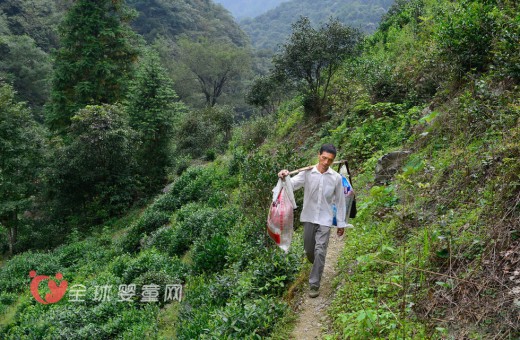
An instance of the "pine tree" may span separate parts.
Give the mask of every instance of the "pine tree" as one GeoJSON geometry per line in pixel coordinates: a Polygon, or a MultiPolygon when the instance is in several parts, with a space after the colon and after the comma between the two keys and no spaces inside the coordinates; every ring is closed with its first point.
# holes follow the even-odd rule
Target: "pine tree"
{"type": "Polygon", "coordinates": [[[57,51],[50,103],[47,110],[46,120],[50,128],[56,133],[63,133],[70,124],[71,117],[80,109],[88,105],[111,104],[120,101],[125,94],[128,78],[132,70],[132,65],[137,57],[137,50],[132,42],[136,37],[127,24],[133,18],[133,13],[124,4],[124,0],[78,0],[68,12],[60,28],[61,40],[61,48],[57,51]]]}
{"type": "Polygon", "coordinates": [[[130,118],[130,126],[139,133],[140,146],[137,153],[138,162],[141,169],[141,174],[145,181],[146,187],[151,190],[155,189],[164,180],[166,173],[166,168],[170,165],[171,157],[170,147],[174,123],[179,114],[185,109],[183,104],[178,101],[178,97],[173,88],[173,81],[166,76],[166,70],[161,66],[159,57],[150,51],[143,59],[137,72],[135,80],[131,83],[127,104],[127,108],[130,118]]]}

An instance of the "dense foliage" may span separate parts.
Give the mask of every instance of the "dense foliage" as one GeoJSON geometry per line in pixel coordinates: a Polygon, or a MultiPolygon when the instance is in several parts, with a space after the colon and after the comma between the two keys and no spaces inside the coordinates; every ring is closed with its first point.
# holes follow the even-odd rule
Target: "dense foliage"
{"type": "Polygon", "coordinates": [[[277,79],[282,79],[291,82],[300,89],[304,97],[304,110],[311,116],[322,117],[328,110],[328,97],[331,80],[345,59],[352,58],[355,54],[357,45],[361,39],[361,35],[357,30],[343,25],[337,21],[332,19],[318,29],[313,28],[308,18],[302,17],[293,26],[293,31],[289,40],[283,47],[282,51],[273,57],[273,73],[277,79]]]}
{"type": "MultiPolygon", "coordinates": [[[[0,167],[0,226],[6,228],[4,236],[8,241],[9,252],[12,254],[18,240],[19,214],[31,206],[33,198],[37,191],[36,183],[40,178],[39,173],[42,167],[44,149],[42,131],[38,127],[29,110],[24,104],[15,101],[13,88],[0,82],[0,152],[1,156],[0,167]]],[[[3,241],[0,245],[3,249],[6,245],[3,241]]]]}
{"type": "Polygon", "coordinates": [[[199,89],[205,100],[205,105],[211,107],[215,106],[221,96],[235,92],[240,88],[240,81],[244,80],[251,67],[250,55],[249,51],[245,48],[238,47],[225,41],[219,40],[200,39],[199,41],[192,41],[188,39],[180,39],[178,42],[179,47],[178,58],[183,66],[189,70],[188,79],[195,79],[199,89]]]}
{"type": "Polygon", "coordinates": [[[160,63],[159,57],[154,52],[149,52],[144,57],[139,66],[134,79],[130,85],[126,106],[129,117],[129,126],[138,133],[139,142],[135,154],[139,167],[142,184],[147,192],[154,192],[162,185],[166,177],[168,168],[172,163],[172,149],[171,142],[176,124],[179,120],[180,116],[186,109],[183,104],[179,102],[178,97],[173,89],[173,83],[160,63]]]}
{"type": "MultiPolygon", "coordinates": [[[[0,4],[0,78],[14,86],[18,100],[27,101],[39,121],[43,120],[43,105],[48,102],[52,81],[52,52],[61,47],[60,41],[59,24],[75,2],[64,0],[4,0],[0,4]]],[[[184,34],[192,37],[210,37],[216,39],[223,39],[243,48],[248,44],[246,35],[223,8],[208,1],[199,1],[188,4],[183,1],[164,1],[158,0],[153,2],[125,1],[128,7],[136,11],[129,25],[149,42],[165,40],[174,44],[177,37],[184,34]]],[[[163,65],[168,64],[163,60],[163,65]]]]}
{"type": "Polygon", "coordinates": [[[63,133],[70,124],[70,120],[77,110],[87,105],[113,104],[123,99],[126,90],[126,86],[137,54],[135,47],[135,36],[127,24],[132,15],[122,1],[77,1],[68,12],[60,30],[62,35],[59,49],[55,60],[51,99],[46,117],[46,121],[50,129],[58,133],[63,133]]]}
{"type": "Polygon", "coordinates": [[[123,108],[119,106],[103,105],[101,106],[87,106],[72,117],[68,144],[57,149],[54,156],[53,173],[49,184],[52,189],[49,199],[58,200],[57,204],[60,209],[60,215],[69,213],[85,220],[92,219],[89,223],[95,223],[103,220],[112,215],[120,213],[131,203],[136,191],[135,177],[137,164],[134,152],[135,140],[135,132],[129,127],[128,118],[123,108]]]}
{"type": "Polygon", "coordinates": [[[214,39],[224,39],[234,44],[234,45],[243,47],[247,45],[248,39],[229,13],[212,1],[193,1],[189,2],[180,0],[155,0],[151,1],[135,0],[127,0],[128,5],[138,11],[139,15],[132,25],[137,32],[142,35],[150,42],[162,35],[171,38],[185,34],[194,39],[200,37],[208,37],[214,39]]]}

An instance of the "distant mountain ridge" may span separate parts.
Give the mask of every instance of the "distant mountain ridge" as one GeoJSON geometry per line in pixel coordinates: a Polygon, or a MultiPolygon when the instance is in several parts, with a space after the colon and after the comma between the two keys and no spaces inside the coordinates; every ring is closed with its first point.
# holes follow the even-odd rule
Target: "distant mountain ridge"
{"type": "Polygon", "coordinates": [[[309,18],[313,24],[317,24],[325,22],[331,17],[337,18],[343,23],[360,29],[365,32],[370,33],[376,29],[382,16],[388,11],[394,0],[346,0],[342,1],[334,0],[293,0],[282,3],[277,7],[253,19],[245,19],[240,22],[242,29],[250,36],[253,46],[259,49],[275,50],[279,44],[282,44],[289,35],[291,31],[291,24],[297,20],[300,16],[305,16],[309,18]]]}
{"type": "Polygon", "coordinates": [[[160,35],[166,36],[172,38],[181,34],[185,34],[191,37],[202,36],[208,36],[215,39],[226,39],[239,46],[245,46],[248,42],[246,36],[232,16],[220,6],[212,1],[160,0],[127,0],[127,4],[137,10],[139,15],[132,23],[132,27],[149,41],[153,41],[153,39],[160,35]]]}
{"type": "MultiPolygon", "coordinates": [[[[173,39],[182,33],[192,37],[199,36],[207,36],[218,39],[226,39],[241,47],[248,44],[247,37],[229,12],[211,0],[125,0],[126,4],[137,11],[137,17],[131,21],[132,28],[144,37],[149,42],[153,41],[157,36],[164,36],[173,39]]],[[[47,52],[58,47],[59,43],[58,32],[58,26],[72,2],[68,0],[0,0],[0,34],[27,35],[33,39],[40,48],[47,52]]]]}
{"type": "Polygon", "coordinates": [[[238,20],[248,18],[253,18],[262,14],[288,0],[266,0],[262,1],[252,0],[214,0],[214,2],[222,5],[232,13],[234,17],[238,20]]]}

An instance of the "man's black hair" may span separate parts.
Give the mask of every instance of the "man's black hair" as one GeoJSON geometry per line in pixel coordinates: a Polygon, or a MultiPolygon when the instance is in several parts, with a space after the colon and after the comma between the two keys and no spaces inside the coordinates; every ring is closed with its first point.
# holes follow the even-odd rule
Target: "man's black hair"
{"type": "Polygon", "coordinates": [[[320,156],[323,152],[326,152],[334,155],[334,157],[336,156],[337,152],[337,151],[334,145],[332,144],[323,144],[320,149],[319,152],[320,156]]]}

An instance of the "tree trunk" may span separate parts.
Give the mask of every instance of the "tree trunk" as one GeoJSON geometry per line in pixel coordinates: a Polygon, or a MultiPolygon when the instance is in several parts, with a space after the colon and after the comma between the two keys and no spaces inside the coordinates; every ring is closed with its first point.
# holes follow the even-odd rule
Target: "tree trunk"
{"type": "Polygon", "coordinates": [[[8,228],[8,254],[10,257],[13,256],[14,252],[14,246],[17,240],[17,231],[18,227],[17,223],[18,221],[17,214],[16,210],[13,214],[11,221],[6,221],[8,226],[9,225],[11,226],[9,227],[8,228]]]}

